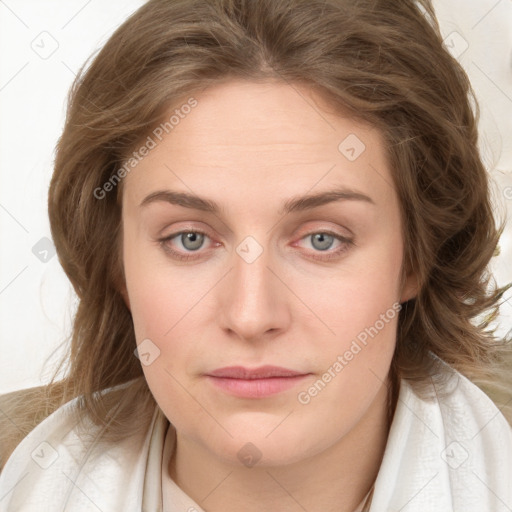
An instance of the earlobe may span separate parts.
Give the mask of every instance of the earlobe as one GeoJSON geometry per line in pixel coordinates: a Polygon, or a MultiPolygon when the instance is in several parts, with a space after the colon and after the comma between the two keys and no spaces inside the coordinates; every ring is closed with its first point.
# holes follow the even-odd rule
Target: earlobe
{"type": "Polygon", "coordinates": [[[128,293],[125,285],[123,285],[119,290],[122,297],[128,309],[131,311],[130,303],[128,293]]]}
{"type": "Polygon", "coordinates": [[[113,285],[116,290],[120,293],[127,308],[131,312],[129,297],[126,284],[126,278],[124,272],[124,268],[122,260],[121,250],[119,250],[118,255],[118,259],[117,263],[115,267],[113,278],[113,285]]]}
{"type": "Polygon", "coordinates": [[[401,277],[400,282],[401,286],[400,295],[400,305],[416,297],[418,290],[418,280],[417,275],[414,271],[410,264],[405,263],[401,269],[401,277]]]}
{"type": "Polygon", "coordinates": [[[404,303],[413,298],[417,296],[418,290],[418,283],[416,275],[417,274],[411,273],[405,277],[403,285],[400,299],[400,303],[404,303]]]}

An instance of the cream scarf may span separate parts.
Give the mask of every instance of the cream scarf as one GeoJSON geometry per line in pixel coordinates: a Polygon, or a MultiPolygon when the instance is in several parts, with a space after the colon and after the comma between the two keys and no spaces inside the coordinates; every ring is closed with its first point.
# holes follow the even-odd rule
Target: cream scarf
{"type": "MultiPolygon", "coordinates": [[[[402,380],[397,406],[383,459],[371,498],[370,512],[510,512],[512,508],[512,429],[496,407],[480,389],[457,372],[451,370],[448,379],[427,385],[428,398],[420,398],[409,382],[402,380]]],[[[76,399],[60,408],[42,422],[17,446],[0,475],[0,512],[92,512],[205,512],[202,508],[161,471],[174,450],[175,430],[157,406],[148,432],[100,450],[92,448],[89,454],[73,429],[69,412],[76,399]]]]}

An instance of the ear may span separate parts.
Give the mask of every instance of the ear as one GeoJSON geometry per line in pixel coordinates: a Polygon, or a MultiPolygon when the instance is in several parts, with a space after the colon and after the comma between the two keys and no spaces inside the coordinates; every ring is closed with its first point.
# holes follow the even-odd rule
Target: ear
{"type": "Polygon", "coordinates": [[[123,259],[122,252],[122,235],[118,241],[117,260],[113,266],[113,283],[114,287],[121,295],[129,311],[131,312],[131,308],[127,289],[126,284],[126,279],[124,269],[123,259]]]}
{"type": "Polygon", "coordinates": [[[125,284],[123,282],[123,284],[119,289],[120,294],[121,294],[128,309],[131,313],[131,308],[128,294],[127,289],[125,284]]]}
{"type": "Polygon", "coordinates": [[[418,280],[416,274],[412,272],[408,272],[402,279],[402,285],[401,290],[400,303],[404,303],[413,298],[417,295],[418,291],[418,280]]]}
{"type": "Polygon", "coordinates": [[[126,285],[126,279],[125,281],[124,271],[116,269],[114,279],[114,288],[119,292],[123,299],[129,311],[131,312],[131,308],[130,304],[129,297],[126,285]]]}

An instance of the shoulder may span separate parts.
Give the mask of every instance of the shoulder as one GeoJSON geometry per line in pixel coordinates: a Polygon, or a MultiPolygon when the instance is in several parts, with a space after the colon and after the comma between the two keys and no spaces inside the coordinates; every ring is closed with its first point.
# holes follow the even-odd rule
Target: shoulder
{"type": "Polygon", "coordinates": [[[423,403],[424,407],[431,407],[438,408],[442,417],[445,435],[460,439],[464,439],[469,436],[473,441],[484,443],[490,448],[495,445],[497,440],[501,440],[512,449],[512,427],[491,398],[478,386],[466,377],[442,361],[439,361],[440,371],[428,384],[427,390],[424,394],[413,385],[409,387],[423,403]]]}
{"type": "Polygon", "coordinates": [[[61,395],[62,387],[62,383],[60,382],[53,385],[50,390],[47,386],[40,386],[14,391],[0,395],[0,472],[10,455],[16,447],[28,433],[34,429],[37,425],[58,408],[55,404],[57,396],[61,395]]]}
{"type": "Polygon", "coordinates": [[[446,450],[443,454],[449,467],[460,463],[460,467],[478,465],[482,467],[500,466],[504,470],[510,471],[512,476],[512,427],[496,405],[486,393],[466,377],[440,360],[439,373],[429,381],[422,384],[403,382],[404,387],[403,400],[426,421],[428,425],[432,425],[433,432],[446,450]],[[456,462],[450,458],[457,458],[456,462]]]}
{"type": "Polygon", "coordinates": [[[510,510],[512,506],[512,428],[491,399],[475,384],[458,372],[442,362],[439,373],[433,379],[416,383],[402,380],[399,397],[384,456],[376,484],[375,500],[382,509],[399,510],[407,502],[407,512],[430,510],[446,511],[461,510],[468,512],[486,510],[510,510]]]}
{"type": "Polygon", "coordinates": [[[5,510],[23,509],[28,511],[45,509],[44,504],[56,508],[72,503],[80,510],[80,505],[91,506],[91,500],[98,507],[105,510],[113,504],[108,501],[121,498],[117,494],[122,493],[136,500],[137,489],[132,487],[133,482],[139,482],[144,472],[144,465],[146,433],[130,437],[115,443],[102,441],[102,429],[87,418],[82,418],[82,423],[78,429],[79,414],[77,408],[79,396],[57,409],[37,425],[16,447],[6,462],[0,477],[0,496],[6,496],[5,510]],[[64,501],[55,504],[55,499],[64,501]]]}

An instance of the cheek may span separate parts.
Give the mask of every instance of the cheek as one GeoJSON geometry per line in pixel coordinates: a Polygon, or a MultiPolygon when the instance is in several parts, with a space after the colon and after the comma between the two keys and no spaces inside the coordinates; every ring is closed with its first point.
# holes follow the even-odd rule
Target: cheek
{"type": "Polygon", "coordinates": [[[172,272],[160,270],[156,267],[140,260],[140,264],[134,265],[135,258],[128,257],[126,263],[126,277],[131,306],[132,316],[139,356],[146,381],[157,402],[174,424],[184,428],[181,423],[182,417],[201,417],[200,408],[195,406],[188,393],[195,391],[188,374],[197,362],[197,348],[193,342],[197,337],[194,332],[197,318],[193,316],[199,313],[199,308],[194,308],[193,304],[199,301],[198,289],[194,293],[194,286],[184,286],[172,272]]]}
{"type": "MultiPolygon", "coordinates": [[[[358,410],[358,403],[368,403],[386,379],[396,344],[396,332],[400,308],[400,279],[402,259],[402,247],[400,237],[396,234],[383,232],[379,240],[358,253],[358,258],[351,259],[351,265],[337,278],[326,282],[327,288],[322,294],[322,307],[318,309],[325,321],[335,334],[323,337],[322,363],[321,367],[326,369],[321,382],[309,392],[305,390],[304,400],[311,399],[316,405],[311,404],[313,408],[328,404],[334,408],[342,400],[348,410],[358,410]],[[314,393],[320,394],[322,398],[313,400],[314,393]]],[[[341,411],[338,420],[342,420],[343,415],[341,411]]]]}
{"type": "Polygon", "coordinates": [[[211,298],[207,295],[215,283],[215,276],[193,275],[189,272],[185,274],[168,267],[160,270],[156,267],[148,268],[142,266],[134,270],[131,275],[127,275],[127,286],[131,304],[132,316],[137,338],[144,337],[154,337],[156,343],[164,343],[168,344],[177,333],[185,333],[192,334],[193,329],[200,324],[207,314],[211,298]]]}
{"type": "Polygon", "coordinates": [[[399,283],[401,259],[400,244],[382,244],[378,259],[371,250],[339,278],[328,282],[324,293],[317,295],[322,297],[318,310],[335,335],[327,333],[320,338],[315,354],[320,372],[312,382],[298,390],[297,401],[310,418],[319,418],[326,410],[330,410],[333,436],[340,425],[349,426],[368,408],[387,377],[396,344],[396,331],[400,309],[399,283]]]}
{"type": "Polygon", "coordinates": [[[163,256],[159,248],[145,239],[125,224],[125,236],[123,242],[123,260],[125,273],[126,287],[129,298],[132,317],[137,340],[140,341],[145,338],[154,338],[157,344],[186,313],[186,306],[190,309],[192,303],[198,300],[198,282],[185,282],[178,269],[173,269],[163,256]]]}
{"type": "Polygon", "coordinates": [[[166,394],[172,390],[179,395],[181,389],[172,376],[181,381],[185,373],[193,372],[198,364],[197,343],[204,331],[203,326],[208,313],[209,296],[206,294],[216,281],[216,276],[207,275],[203,272],[184,272],[183,268],[173,267],[153,248],[145,247],[141,244],[130,244],[132,237],[126,236],[124,249],[126,285],[131,306],[131,313],[136,339],[141,351],[158,355],[151,364],[142,366],[149,385],[156,397],[160,397],[159,393],[164,389],[166,394]]]}
{"type": "Polygon", "coordinates": [[[326,323],[330,325],[338,338],[346,341],[356,337],[358,333],[378,322],[381,331],[387,329],[391,321],[382,326],[381,315],[387,315],[386,320],[395,320],[397,305],[400,299],[400,280],[402,260],[402,250],[401,239],[396,233],[387,232],[378,237],[373,243],[361,248],[335,273],[328,279],[323,280],[321,288],[309,295],[311,302],[324,317],[326,323]]]}

